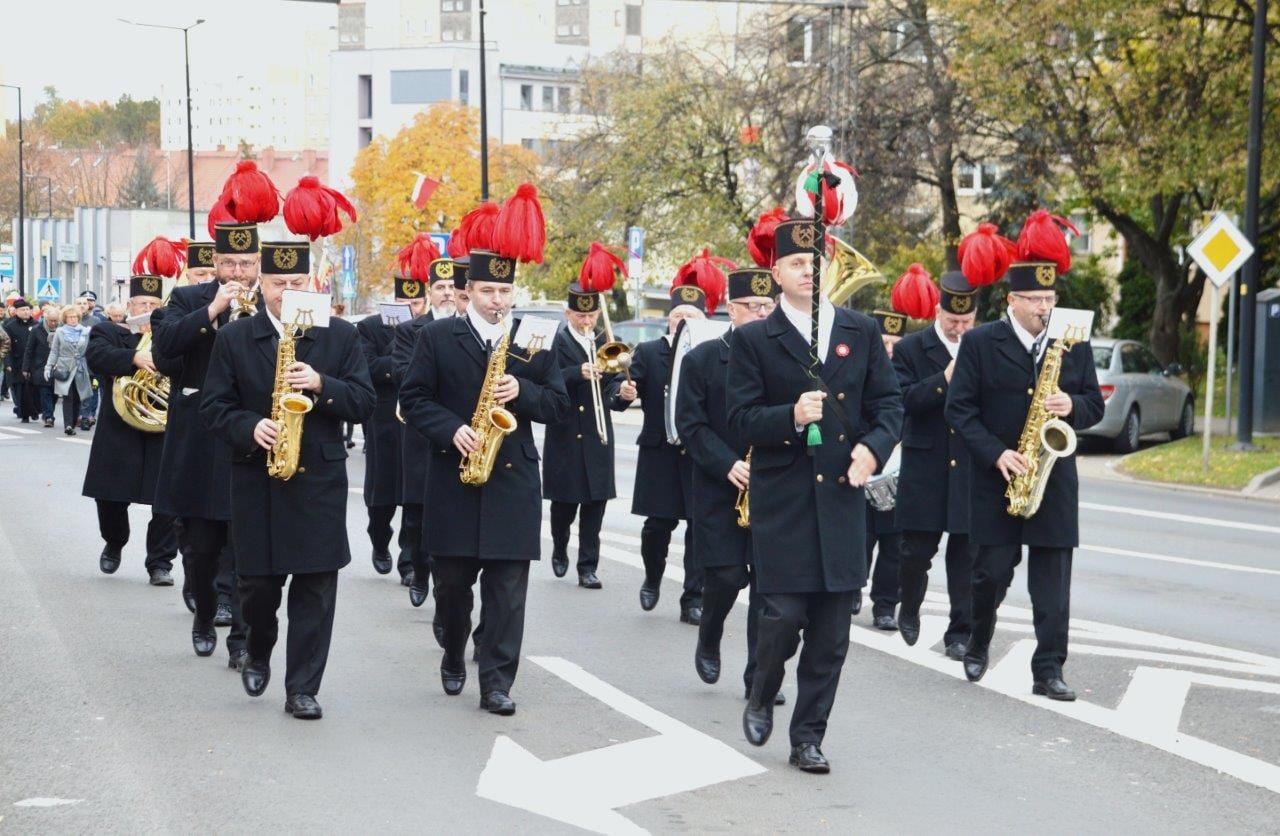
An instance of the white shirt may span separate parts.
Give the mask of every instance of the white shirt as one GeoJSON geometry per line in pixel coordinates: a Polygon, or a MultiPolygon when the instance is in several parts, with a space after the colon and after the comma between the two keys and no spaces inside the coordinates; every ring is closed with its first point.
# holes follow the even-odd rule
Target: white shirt
{"type": "MultiPolygon", "coordinates": [[[[501,320],[497,323],[488,323],[474,308],[469,306],[467,310],[467,316],[471,324],[482,340],[495,347],[505,332],[504,320],[501,320]]],[[[505,321],[510,321],[509,316],[505,321]]]]}
{"type": "MultiPolygon", "coordinates": [[[[1036,342],[1037,338],[1019,324],[1016,319],[1011,315],[1007,315],[1007,320],[1010,324],[1016,336],[1026,351],[1030,353],[1036,342]]],[[[1043,355],[1047,347],[1048,340],[1044,338],[1046,332],[1042,330],[1040,337],[1040,342],[1035,359],[1038,361],[1043,355]]]]}
{"type": "Polygon", "coordinates": [[[443,307],[437,308],[433,306],[431,308],[435,319],[449,318],[456,315],[456,308],[451,304],[443,307]]]}
{"type": "Polygon", "coordinates": [[[957,358],[960,345],[960,341],[951,342],[945,335],[936,319],[933,326],[937,336],[950,355],[953,360],[957,358]]]}
{"type": "MultiPolygon", "coordinates": [[[[824,298],[820,302],[819,319],[819,359],[825,361],[828,352],[833,325],[835,309],[829,301],[824,298]]],[[[801,311],[792,306],[784,296],[780,296],[780,306],[787,319],[798,331],[806,343],[811,341],[812,318],[810,310],[801,311]]]]}
{"type": "Polygon", "coordinates": [[[594,334],[584,334],[570,327],[570,333],[574,338],[582,347],[589,358],[595,358],[596,349],[594,334]]]}

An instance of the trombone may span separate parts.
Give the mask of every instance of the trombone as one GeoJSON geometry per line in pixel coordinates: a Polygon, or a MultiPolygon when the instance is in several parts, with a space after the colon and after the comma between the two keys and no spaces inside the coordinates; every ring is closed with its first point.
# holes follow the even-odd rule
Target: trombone
{"type": "MultiPolygon", "coordinates": [[[[597,431],[602,444],[608,445],[607,421],[605,414],[601,386],[601,375],[623,373],[627,381],[631,381],[630,369],[632,361],[630,347],[614,338],[604,292],[600,293],[599,298],[602,315],[604,321],[605,343],[596,349],[595,364],[598,374],[591,377],[593,409],[597,431]]],[[[590,337],[592,333],[588,331],[583,334],[590,337]]]]}
{"type": "MultiPolygon", "coordinates": [[[[604,365],[601,359],[601,354],[608,344],[597,350],[596,357],[589,380],[589,384],[591,392],[593,412],[596,429],[602,445],[608,445],[608,426],[604,408],[602,388],[602,377],[605,370],[604,365]]],[[[588,327],[583,330],[582,335],[587,338],[594,340],[594,331],[588,327]]]]}

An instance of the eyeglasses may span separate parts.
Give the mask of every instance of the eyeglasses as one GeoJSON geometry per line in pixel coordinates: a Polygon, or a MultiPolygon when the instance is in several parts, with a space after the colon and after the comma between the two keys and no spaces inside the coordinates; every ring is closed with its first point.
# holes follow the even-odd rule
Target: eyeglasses
{"type": "Polygon", "coordinates": [[[762,312],[769,313],[776,307],[774,301],[760,302],[744,302],[731,299],[730,304],[739,305],[746,308],[750,313],[755,314],[762,312]]]}
{"type": "Polygon", "coordinates": [[[1032,305],[1049,307],[1054,305],[1058,300],[1058,295],[1055,293],[1035,296],[1023,293],[1012,293],[1014,297],[1022,300],[1032,305]]]}
{"type": "Polygon", "coordinates": [[[241,259],[228,258],[220,262],[230,269],[250,270],[257,266],[257,259],[248,258],[241,259]]]}

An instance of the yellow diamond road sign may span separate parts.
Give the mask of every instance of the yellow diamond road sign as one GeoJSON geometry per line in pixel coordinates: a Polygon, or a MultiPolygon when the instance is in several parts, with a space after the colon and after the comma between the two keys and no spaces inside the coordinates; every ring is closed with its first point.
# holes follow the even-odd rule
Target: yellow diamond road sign
{"type": "Polygon", "coordinates": [[[1220,212],[1213,219],[1196,237],[1187,248],[1186,252],[1193,258],[1214,285],[1221,288],[1255,251],[1253,246],[1225,213],[1220,212]]]}

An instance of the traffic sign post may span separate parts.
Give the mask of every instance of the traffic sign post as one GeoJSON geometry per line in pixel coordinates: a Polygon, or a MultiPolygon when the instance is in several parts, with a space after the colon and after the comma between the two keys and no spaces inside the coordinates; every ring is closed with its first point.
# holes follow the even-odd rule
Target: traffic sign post
{"type": "Polygon", "coordinates": [[[37,280],[36,285],[36,298],[40,301],[48,301],[53,302],[60,301],[62,297],[61,292],[61,278],[49,277],[44,277],[37,280]]]}
{"type": "Polygon", "coordinates": [[[643,304],[643,289],[644,269],[643,265],[644,251],[644,228],[633,226],[628,228],[628,273],[635,289],[635,307],[632,315],[638,319],[641,315],[643,304]]]}
{"type": "Polygon", "coordinates": [[[0,253],[0,279],[13,279],[15,270],[15,259],[13,253],[0,253]]]}
{"type": "Polygon", "coordinates": [[[354,245],[343,245],[342,251],[341,292],[344,299],[354,300],[356,296],[355,271],[355,250],[354,245]]]}

